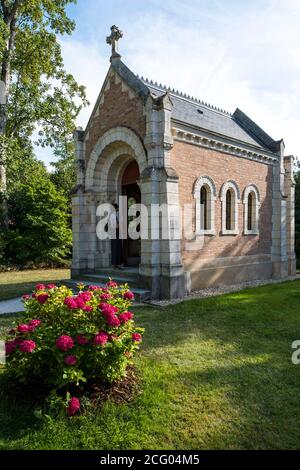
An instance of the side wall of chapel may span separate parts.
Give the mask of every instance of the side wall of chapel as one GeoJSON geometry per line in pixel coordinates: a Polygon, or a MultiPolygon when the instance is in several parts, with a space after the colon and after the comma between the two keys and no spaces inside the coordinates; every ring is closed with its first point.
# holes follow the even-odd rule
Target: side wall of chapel
{"type": "Polygon", "coordinates": [[[181,244],[182,260],[190,290],[217,284],[227,284],[254,279],[272,278],[271,250],[272,246],[272,206],[273,166],[213,150],[203,148],[186,143],[175,141],[171,152],[170,163],[179,175],[179,197],[181,208],[186,204],[193,205],[193,230],[195,230],[196,203],[193,192],[194,184],[199,177],[204,176],[211,178],[216,188],[216,194],[214,212],[215,235],[204,235],[204,244],[202,248],[195,251],[190,251],[190,246],[183,237],[181,244]],[[234,235],[222,234],[222,214],[221,187],[228,181],[232,181],[237,185],[240,195],[238,206],[238,233],[234,235]],[[248,185],[255,185],[259,192],[260,202],[258,226],[259,234],[255,235],[244,235],[244,214],[243,193],[248,185]]]}

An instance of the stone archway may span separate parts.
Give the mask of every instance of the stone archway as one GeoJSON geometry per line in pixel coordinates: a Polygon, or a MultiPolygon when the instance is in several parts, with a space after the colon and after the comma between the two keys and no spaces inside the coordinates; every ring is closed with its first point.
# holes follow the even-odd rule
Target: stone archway
{"type": "Polygon", "coordinates": [[[91,212],[90,243],[88,257],[89,270],[93,270],[110,267],[111,261],[111,247],[110,240],[98,240],[96,233],[97,218],[95,217],[97,206],[101,203],[112,203],[117,202],[122,193],[122,177],[125,167],[132,161],[136,161],[140,175],[147,166],[146,152],[140,139],[132,130],[124,127],[118,127],[109,130],[100,138],[91,154],[87,167],[85,181],[85,193],[93,195],[93,200],[89,202],[89,209],[91,212]]]}
{"type": "Polygon", "coordinates": [[[94,189],[98,185],[100,176],[100,183],[104,182],[110,167],[117,155],[129,153],[137,161],[141,174],[147,166],[147,159],[145,150],[140,139],[131,129],[124,127],[117,127],[109,130],[98,140],[91,154],[87,165],[85,183],[85,190],[94,189]]]}

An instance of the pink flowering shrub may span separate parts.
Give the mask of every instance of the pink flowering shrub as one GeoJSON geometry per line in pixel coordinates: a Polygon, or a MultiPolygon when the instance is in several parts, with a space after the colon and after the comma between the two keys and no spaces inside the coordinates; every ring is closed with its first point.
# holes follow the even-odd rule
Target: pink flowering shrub
{"type": "MultiPolygon", "coordinates": [[[[143,329],[136,327],[133,314],[130,310],[133,296],[127,285],[121,286],[110,280],[105,289],[94,286],[85,287],[81,285],[78,295],[74,295],[71,289],[61,286],[37,284],[34,294],[23,296],[25,311],[23,320],[9,331],[6,343],[7,369],[12,377],[25,384],[33,380],[47,385],[52,390],[81,388],[94,381],[113,382],[125,376],[128,365],[131,364],[134,352],[138,349],[142,338],[143,329]]],[[[68,414],[73,415],[80,409],[80,400],[74,396],[68,404],[68,414]]]]}

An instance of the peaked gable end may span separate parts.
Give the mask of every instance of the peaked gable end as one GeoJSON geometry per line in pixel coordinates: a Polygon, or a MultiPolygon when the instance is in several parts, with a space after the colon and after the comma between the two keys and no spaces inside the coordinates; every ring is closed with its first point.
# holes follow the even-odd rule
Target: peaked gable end
{"type": "Polygon", "coordinates": [[[130,128],[143,139],[146,132],[146,118],[144,106],[144,101],[141,90],[137,89],[129,84],[118,72],[113,64],[109,70],[92,113],[85,132],[86,157],[88,158],[99,138],[108,130],[112,128],[121,126],[130,128]]]}

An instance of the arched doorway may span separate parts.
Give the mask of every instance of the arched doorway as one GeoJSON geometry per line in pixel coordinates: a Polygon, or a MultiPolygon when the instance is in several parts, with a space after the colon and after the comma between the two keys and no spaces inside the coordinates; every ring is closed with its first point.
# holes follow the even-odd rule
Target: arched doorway
{"type": "MultiPolygon", "coordinates": [[[[141,192],[139,187],[137,181],[140,175],[139,168],[137,162],[133,159],[126,167],[123,174],[122,179],[122,195],[127,197],[127,214],[129,209],[132,204],[141,204],[141,192]]],[[[126,240],[123,240],[123,255],[124,261],[127,265],[132,266],[140,264],[141,254],[141,239],[135,240],[128,237],[126,240]]],[[[128,216],[128,227],[133,217],[128,216]]]]}

